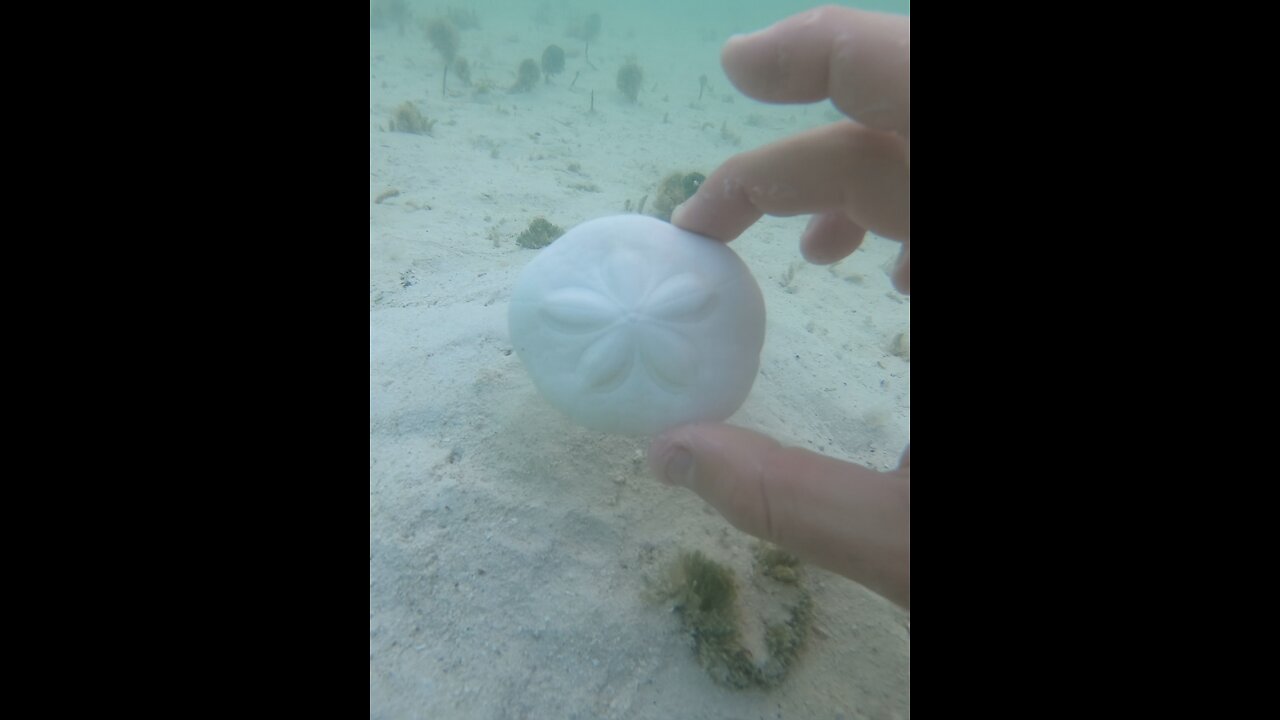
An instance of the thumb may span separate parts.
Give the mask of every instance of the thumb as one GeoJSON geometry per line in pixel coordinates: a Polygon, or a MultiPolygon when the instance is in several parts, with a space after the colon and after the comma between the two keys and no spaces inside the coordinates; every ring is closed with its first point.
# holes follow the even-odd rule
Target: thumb
{"type": "Polygon", "coordinates": [[[782,546],[810,562],[847,576],[905,607],[909,607],[909,465],[885,474],[799,448],[787,447],[755,431],[717,423],[702,423],[677,427],[657,437],[651,443],[648,463],[661,481],[693,490],[740,530],[782,546]]]}

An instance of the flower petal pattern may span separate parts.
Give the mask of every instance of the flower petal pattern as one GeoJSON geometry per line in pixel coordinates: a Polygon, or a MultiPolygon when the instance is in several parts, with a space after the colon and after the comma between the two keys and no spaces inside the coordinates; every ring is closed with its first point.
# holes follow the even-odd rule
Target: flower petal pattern
{"type": "Polygon", "coordinates": [[[643,300],[648,285],[649,275],[646,264],[634,251],[622,249],[613,254],[605,264],[605,288],[612,291],[615,301],[627,309],[635,309],[643,300]]]}
{"type": "Polygon", "coordinates": [[[642,329],[643,339],[637,343],[644,366],[654,381],[670,392],[679,392],[686,387],[696,378],[697,356],[693,346],[684,336],[679,333],[659,325],[650,325],[642,329]]]}
{"type": "Polygon", "coordinates": [[[597,335],[581,354],[576,368],[587,389],[606,393],[623,384],[638,366],[661,388],[672,393],[682,393],[695,378],[698,365],[695,345],[687,335],[690,329],[681,325],[696,322],[713,312],[716,302],[716,294],[708,290],[707,282],[691,271],[666,277],[651,288],[650,276],[634,253],[623,251],[612,256],[602,272],[603,287],[599,290],[584,285],[559,288],[548,292],[539,313],[549,327],[569,335],[597,335]]]}
{"type": "Polygon", "coordinates": [[[635,344],[629,328],[616,328],[611,332],[602,334],[582,354],[578,367],[588,387],[596,391],[607,392],[622,384],[630,374],[635,361],[635,344]]]}
{"type": "Polygon", "coordinates": [[[695,321],[704,317],[713,310],[715,297],[714,293],[708,292],[705,287],[693,273],[683,273],[664,279],[648,295],[646,306],[653,317],[671,322],[678,321],[695,321]]]}
{"type": "Polygon", "coordinates": [[[615,321],[617,314],[617,303],[605,296],[591,289],[583,287],[568,287],[549,292],[542,308],[542,317],[548,324],[565,333],[580,334],[599,331],[615,321]]]}

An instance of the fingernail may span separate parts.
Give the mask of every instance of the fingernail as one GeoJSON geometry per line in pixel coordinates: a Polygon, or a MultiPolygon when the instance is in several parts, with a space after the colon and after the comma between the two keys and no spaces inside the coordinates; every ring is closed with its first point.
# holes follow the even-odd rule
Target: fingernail
{"type": "Polygon", "coordinates": [[[732,34],[728,39],[727,42],[738,42],[750,40],[760,36],[772,29],[777,23],[776,23],[752,32],[732,34]]]}
{"type": "Polygon", "coordinates": [[[672,212],[670,222],[674,225],[679,226],[684,214],[685,210],[689,203],[687,201],[677,206],[672,212]]]}
{"type": "Polygon", "coordinates": [[[664,479],[667,483],[683,487],[689,487],[692,483],[694,468],[693,457],[687,449],[677,446],[670,451],[669,457],[664,468],[664,479]]]}

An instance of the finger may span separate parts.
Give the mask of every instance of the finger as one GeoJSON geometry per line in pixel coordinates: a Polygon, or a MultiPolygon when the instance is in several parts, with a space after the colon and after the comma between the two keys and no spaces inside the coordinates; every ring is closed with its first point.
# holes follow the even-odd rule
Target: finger
{"type": "Polygon", "coordinates": [[[909,486],[899,474],[881,473],[798,448],[788,448],[754,431],[716,423],[681,426],[654,439],[650,447],[649,463],[660,479],[692,489],[739,529],[783,546],[806,560],[848,576],[892,600],[909,607],[909,486]]]}
{"type": "Polygon", "coordinates": [[[862,244],[866,230],[852,222],[843,211],[818,213],[812,217],[801,239],[801,253],[809,262],[821,265],[831,264],[848,256],[862,244]]]}
{"type": "Polygon", "coordinates": [[[902,249],[896,262],[892,277],[894,287],[904,294],[910,295],[910,241],[904,241],[902,249]]]}
{"type": "Polygon", "coordinates": [[[722,52],[722,63],[729,78],[742,93],[766,102],[805,103],[830,98],[842,112],[866,126],[910,137],[910,17],[861,11],[843,7],[827,6],[792,16],[756,33],[730,38],[722,52]]]}
{"type": "Polygon", "coordinates": [[[887,133],[869,130],[849,121],[809,130],[729,159],[707,178],[692,197],[673,212],[672,222],[682,228],[725,241],[734,240],[764,214],[783,216],[843,210],[852,223],[890,239],[907,239],[910,231],[910,180],[905,158],[905,141],[887,133]]]}

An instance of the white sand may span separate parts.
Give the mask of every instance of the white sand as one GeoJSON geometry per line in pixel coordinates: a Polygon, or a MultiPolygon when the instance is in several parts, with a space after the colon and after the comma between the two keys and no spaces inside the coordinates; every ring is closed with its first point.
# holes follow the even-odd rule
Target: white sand
{"type": "MultiPolygon", "coordinates": [[[[749,557],[751,542],[691,493],[659,485],[643,467],[644,443],[576,428],[540,398],[507,341],[507,300],[520,270],[537,252],[516,246],[514,238],[537,215],[564,227],[624,210],[673,170],[709,172],[731,154],[837,118],[828,105],[773,108],[737,96],[717,65],[722,37],[766,23],[766,19],[731,17],[718,26],[714,14],[673,27],[651,17],[634,21],[602,8],[603,31],[589,53],[598,70],[586,68],[579,43],[563,35],[571,13],[557,1],[547,28],[532,22],[533,2],[509,13],[478,3],[483,28],[463,32],[460,53],[472,62],[472,81],[489,78],[501,89],[481,98],[450,74],[451,97],[440,97],[441,63],[416,27],[370,31],[370,714],[377,718],[909,718],[909,616],[847,579],[810,568],[805,580],[814,596],[817,629],[786,682],[772,691],[736,691],[717,686],[699,666],[671,605],[645,602],[646,581],[680,551],[698,549],[738,570],[749,615],[756,590],[749,557]],[[568,51],[565,74],[527,94],[506,94],[519,62],[555,42],[568,51]],[[406,100],[437,121],[432,136],[385,132],[391,113],[406,100]],[[647,77],[636,106],[615,90],[616,69],[633,54],[647,77]],[[714,89],[697,104],[698,76],[706,73],[714,89]],[[721,136],[723,122],[742,144],[721,136]],[[596,114],[585,113],[594,88],[596,114]],[[388,188],[400,194],[375,203],[388,188]]],[[[729,422],[879,470],[893,467],[909,438],[909,361],[889,351],[909,326],[909,300],[893,291],[885,270],[899,246],[876,237],[834,269],[802,264],[796,244],[806,219],[765,219],[732,244],[755,274],[767,299],[768,327],[760,377],[744,407],[729,422]]]]}

